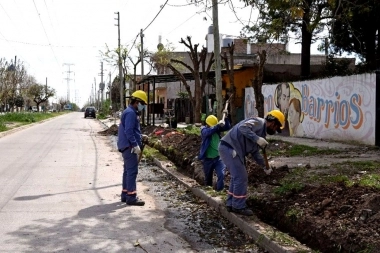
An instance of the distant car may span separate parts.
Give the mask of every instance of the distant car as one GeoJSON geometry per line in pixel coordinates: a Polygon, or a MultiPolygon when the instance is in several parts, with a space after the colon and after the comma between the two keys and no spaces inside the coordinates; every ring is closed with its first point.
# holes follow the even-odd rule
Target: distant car
{"type": "Polygon", "coordinates": [[[86,107],[84,114],[84,118],[91,117],[96,118],[96,111],[95,107],[86,107]]]}

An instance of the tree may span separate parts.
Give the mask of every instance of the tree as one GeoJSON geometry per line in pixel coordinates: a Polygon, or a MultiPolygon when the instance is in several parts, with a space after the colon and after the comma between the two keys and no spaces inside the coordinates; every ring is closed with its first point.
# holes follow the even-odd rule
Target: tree
{"type": "Polygon", "coordinates": [[[252,26],[246,26],[243,31],[248,34],[252,34],[249,38],[259,41],[266,42],[269,40],[275,40],[287,43],[289,33],[294,33],[297,40],[301,41],[301,78],[308,78],[310,75],[310,48],[312,43],[320,37],[318,37],[326,26],[327,28],[332,18],[331,10],[336,0],[247,0],[241,0],[247,4],[253,5],[258,8],[259,12],[258,22],[252,26]]]}
{"type": "Polygon", "coordinates": [[[39,111],[39,105],[44,102],[46,102],[49,98],[54,96],[55,94],[55,90],[52,88],[46,85],[35,84],[30,87],[29,88],[28,93],[33,99],[37,106],[37,111],[39,111]]]}
{"type": "MultiPolygon", "coordinates": [[[[141,48],[139,44],[134,47],[137,49],[139,55],[135,61],[130,55],[130,50],[133,48],[128,49],[128,45],[125,46],[121,45],[122,47],[111,50],[106,43],[106,49],[104,52],[100,51],[102,59],[108,63],[112,66],[117,67],[119,60],[119,52],[120,54],[121,61],[123,76],[123,87],[125,93],[126,87],[125,85],[127,80],[131,81],[130,93],[134,92],[136,89],[137,78],[136,71],[137,65],[142,62],[141,55],[141,48]],[[130,62],[133,67],[133,73],[130,73],[130,62]]],[[[143,50],[143,59],[148,58],[149,54],[148,50],[143,50]]],[[[113,101],[117,101],[113,96],[112,98],[113,101]]],[[[150,73],[150,69],[148,73],[150,73]]],[[[120,99],[120,93],[119,96],[120,99]]]]}
{"type": "Polygon", "coordinates": [[[180,43],[185,45],[189,50],[188,54],[193,66],[191,66],[180,60],[172,59],[167,66],[179,77],[186,89],[189,95],[192,105],[194,109],[194,119],[195,123],[201,123],[201,113],[202,95],[208,80],[208,75],[212,65],[214,62],[214,53],[211,53],[208,64],[206,65],[207,52],[207,48],[203,47],[199,53],[198,50],[199,44],[192,44],[190,35],[186,37],[186,42],[182,37],[180,43]],[[194,78],[194,93],[193,95],[189,85],[186,79],[180,71],[174,67],[172,63],[176,63],[183,66],[191,72],[194,78]]]}
{"type": "Polygon", "coordinates": [[[332,46],[334,53],[341,53],[345,51],[349,53],[356,53],[361,58],[365,60],[368,70],[374,70],[380,66],[380,2],[377,0],[347,0],[338,2],[333,10],[336,14],[336,18],[333,23],[332,28],[332,46]]]}
{"type": "Polygon", "coordinates": [[[228,57],[226,51],[222,52],[221,57],[224,62],[225,67],[227,71],[230,83],[230,87],[229,90],[230,96],[232,96],[230,100],[230,110],[232,123],[234,126],[237,122],[236,114],[235,99],[236,95],[235,93],[236,91],[234,79],[234,55],[235,45],[233,42],[230,44],[228,44],[228,57]]]}
{"type": "Polygon", "coordinates": [[[60,109],[64,108],[64,106],[70,101],[65,100],[67,99],[63,97],[60,97],[58,100],[58,104],[60,105],[60,109]]]}
{"type": "Polygon", "coordinates": [[[256,104],[255,106],[258,112],[258,116],[260,117],[264,117],[264,97],[262,93],[264,67],[266,60],[266,52],[267,51],[263,50],[260,52],[258,52],[258,56],[257,71],[256,75],[254,75],[254,79],[252,80],[252,84],[254,91],[256,104]]]}

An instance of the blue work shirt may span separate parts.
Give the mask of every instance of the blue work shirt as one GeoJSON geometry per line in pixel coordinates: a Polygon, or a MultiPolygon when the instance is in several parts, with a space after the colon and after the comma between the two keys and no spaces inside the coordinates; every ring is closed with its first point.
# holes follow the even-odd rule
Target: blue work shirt
{"type": "Polygon", "coordinates": [[[257,163],[262,166],[264,165],[264,161],[262,157],[259,152],[259,147],[257,141],[259,137],[266,138],[266,126],[265,119],[257,117],[252,117],[243,120],[233,127],[221,140],[229,144],[236,152],[240,159],[243,164],[245,164],[245,156],[251,154],[257,163]]]}
{"type": "Polygon", "coordinates": [[[216,133],[217,134],[219,135],[219,140],[221,137],[221,132],[223,132],[228,130],[231,128],[231,124],[228,118],[225,118],[225,125],[222,127],[218,125],[218,124],[212,127],[202,126],[201,129],[201,134],[202,142],[199,156],[198,157],[199,160],[202,160],[206,158],[206,151],[210,144],[212,135],[216,133]]]}
{"type": "Polygon", "coordinates": [[[118,130],[118,140],[117,145],[119,150],[124,150],[128,148],[136,147],[137,145],[142,146],[142,140],[140,126],[140,117],[138,111],[130,104],[122,113],[121,119],[118,130]]]}

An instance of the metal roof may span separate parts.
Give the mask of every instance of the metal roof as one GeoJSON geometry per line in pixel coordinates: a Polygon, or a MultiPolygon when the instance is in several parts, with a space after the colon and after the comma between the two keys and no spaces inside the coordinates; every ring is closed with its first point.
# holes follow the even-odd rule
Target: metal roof
{"type": "MultiPolygon", "coordinates": [[[[146,82],[160,83],[177,82],[182,80],[176,75],[174,74],[166,74],[164,75],[150,75],[146,76],[141,80],[137,82],[137,84],[148,83],[146,82]]],[[[249,67],[253,65],[251,64],[238,64],[234,66],[234,70],[238,70],[243,69],[246,67],[249,67]]],[[[182,74],[187,81],[191,81],[195,79],[192,73],[182,73],[182,74]]],[[[208,74],[208,78],[211,79],[211,78],[215,78],[215,72],[214,70],[210,70],[208,74]]],[[[227,69],[222,69],[222,73],[227,73],[227,69]]],[[[202,73],[199,74],[202,75],[202,73]]]]}
{"type": "MultiPolygon", "coordinates": [[[[182,80],[176,75],[174,74],[166,74],[164,75],[152,75],[146,76],[141,80],[137,82],[137,84],[148,83],[146,82],[160,83],[177,82],[182,80]]],[[[187,81],[191,81],[194,80],[194,77],[192,73],[182,73],[182,74],[187,81]]],[[[215,71],[210,71],[208,74],[208,78],[214,78],[215,76],[215,71]]]]}

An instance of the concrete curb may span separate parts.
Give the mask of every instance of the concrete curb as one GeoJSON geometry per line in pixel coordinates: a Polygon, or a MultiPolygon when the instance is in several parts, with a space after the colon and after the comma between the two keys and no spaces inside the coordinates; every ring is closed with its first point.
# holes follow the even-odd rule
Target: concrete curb
{"type": "Polygon", "coordinates": [[[310,248],[306,247],[296,240],[288,235],[283,233],[272,227],[258,220],[257,216],[249,217],[244,217],[238,216],[234,213],[228,212],[223,201],[220,197],[215,197],[211,196],[205,191],[201,187],[196,181],[183,175],[177,171],[175,166],[170,162],[161,161],[156,158],[152,161],[166,173],[176,179],[180,183],[189,189],[198,197],[204,200],[212,207],[223,215],[227,219],[256,241],[256,243],[266,250],[271,253],[280,253],[313,252],[310,248]]]}

